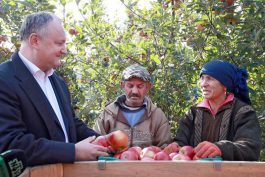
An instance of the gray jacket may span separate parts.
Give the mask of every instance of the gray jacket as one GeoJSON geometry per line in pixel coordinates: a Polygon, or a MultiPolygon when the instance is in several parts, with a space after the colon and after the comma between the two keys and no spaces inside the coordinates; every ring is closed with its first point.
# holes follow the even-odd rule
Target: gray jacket
{"type": "Polygon", "coordinates": [[[116,130],[123,130],[128,134],[129,138],[129,146],[139,146],[143,148],[153,145],[163,148],[164,147],[171,142],[170,126],[168,121],[165,115],[161,109],[156,107],[151,101],[150,99],[146,97],[147,101],[147,106],[145,112],[137,124],[131,127],[123,115],[118,105],[113,102],[105,107],[105,108],[96,121],[95,126],[92,128],[96,131],[101,134],[107,134],[116,130]]]}

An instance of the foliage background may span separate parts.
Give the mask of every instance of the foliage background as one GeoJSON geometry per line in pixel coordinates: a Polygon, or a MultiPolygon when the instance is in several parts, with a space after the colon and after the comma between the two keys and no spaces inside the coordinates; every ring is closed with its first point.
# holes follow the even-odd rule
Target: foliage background
{"type": "Polygon", "coordinates": [[[203,64],[212,59],[224,59],[241,67],[245,67],[249,72],[249,78],[248,82],[252,104],[258,115],[262,128],[262,148],[260,160],[265,161],[265,51],[265,5],[264,0],[236,0],[232,6],[225,1],[219,0],[152,0],[150,8],[140,8],[137,0],[120,0],[126,9],[128,17],[121,26],[119,20],[108,21],[102,0],[39,0],[35,1],[31,0],[20,1],[16,0],[0,0],[0,62],[7,60],[15,50],[19,49],[18,31],[22,20],[28,13],[45,10],[55,11],[59,6],[62,10],[61,14],[66,30],[77,29],[77,34],[68,36],[67,46],[68,50],[68,55],[64,57],[64,64],[58,70],[68,83],[72,96],[73,105],[78,115],[91,126],[96,118],[107,102],[111,101],[122,92],[120,88],[120,73],[129,64],[137,62],[147,67],[152,76],[153,88],[149,94],[155,104],[165,112],[171,124],[173,136],[177,127],[179,119],[189,107],[201,99],[201,95],[197,85],[198,74],[203,64]],[[78,11],[66,11],[67,3],[73,3],[78,7],[78,11]],[[80,18],[76,18],[76,13],[80,13],[80,18]]]}

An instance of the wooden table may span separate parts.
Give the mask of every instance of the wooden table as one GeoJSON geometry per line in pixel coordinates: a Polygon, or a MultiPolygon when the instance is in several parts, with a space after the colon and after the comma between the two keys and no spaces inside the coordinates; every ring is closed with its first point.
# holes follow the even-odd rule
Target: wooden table
{"type": "Polygon", "coordinates": [[[53,164],[49,165],[39,166],[28,168],[19,176],[21,177],[265,177],[265,162],[257,162],[235,161],[152,161],[146,162],[136,161],[88,161],[84,162],[77,162],[73,164],[53,164]]]}

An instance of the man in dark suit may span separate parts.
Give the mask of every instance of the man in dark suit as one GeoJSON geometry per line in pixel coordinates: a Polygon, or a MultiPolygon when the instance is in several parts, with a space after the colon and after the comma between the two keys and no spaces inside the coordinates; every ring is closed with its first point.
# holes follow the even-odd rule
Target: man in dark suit
{"type": "Polygon", "coordinates": [[[65,46],[66,38],[64,29],[59,18],[52,13],[46,12],[39,12],[27,16],[20,29],[21,46],[20,51],[14,53],[10,60],[5,62],[0,65],[0,152],[10,149],[23,149],[28,159],[28,165],[32,166],[51,163],[71,163],[75,161],[86,160],[96,160],[96,156],[107,156],[108,149],[104,147],[96,145],[90,143],[98,134],[91,129],[83,122],[75,116],[74,112],[71,106],[70,95],[65,82],[55,73],[53,68],[60,66],[61,62],[60,58],[67,52],[65,46]]]}

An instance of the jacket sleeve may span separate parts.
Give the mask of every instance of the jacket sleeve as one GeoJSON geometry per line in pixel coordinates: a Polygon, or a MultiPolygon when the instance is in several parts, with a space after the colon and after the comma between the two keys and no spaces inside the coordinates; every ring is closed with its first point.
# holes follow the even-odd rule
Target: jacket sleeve
{"type": "Polygon", "coordinates": [[[185,113],[184,117],[182,117],[179,121],[178,127],[174,141],[175,141],[181,146],[189,145],[193,146],[192,138],[193,134],[193,118],[192,109],[190,108],[188,112],[185,113]]]}
{"type": "Polygon", "coordinates": [[[161,120],[157,126],[157,130],[156,132],[154,145],[159,146],[157,147],[163,148],[165,147],[172,142],[171,134],[170,130],[170,126],[168,120],[162,110],[158,108],[158,110],[155,116],[156,118],[160,118],[161,120]]]}
{"type": "Polygon", "coordinates": [[[93,127],[94,130],[99,133],[103,135],[105,135],[109,133],[107,129],[106,131],[106,127],[108,127],[108,126],[105,122],[105,116],[106,112],[104,109],[103,111],[96,120],[95,125],[93,127]]]}
{"type": "Polygon", "coordinates": [[[221,149],[222,153],[222,158],[225,160],[251,161],[255,161],[259,159],[261,142],[261,131],[258,119],[255,112],[252,108],[251,106],[247,105],[242,107],[241,107],[236,114],[234,119],[234,136],[233,141],[223,140],[216,143],[217,146],[221,149]]]}

